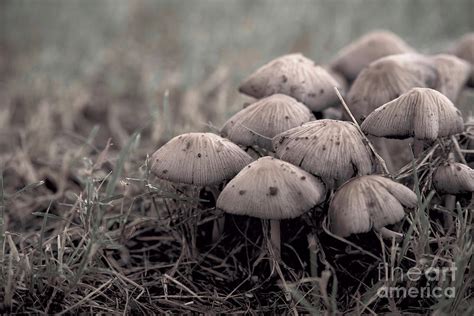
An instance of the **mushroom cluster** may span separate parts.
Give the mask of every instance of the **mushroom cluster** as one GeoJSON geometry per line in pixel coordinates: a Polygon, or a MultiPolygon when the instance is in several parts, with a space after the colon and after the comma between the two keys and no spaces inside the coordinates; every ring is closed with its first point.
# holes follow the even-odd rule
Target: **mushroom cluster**
{"type": "MultiPolygon", "coordinates": [[[[400,238],[402,234],[388,230],[385,226],[400,222],[408,211],[418,206],[417,195],[405,185],[396,181],[394,175],[381,170],[382,160],[370,141],[381,138],[414,139],[415,157],[422,157],[424,146],[439,141],[449,154],[455,144],[448,142],[464,131],[463,116],[454,104],[472,71],[465,53],[464,40],[458,46],[456,55],[421,55],[393,33],[379,30],[364,36],[339,52],[328,65],[319,65],[301,54],[291,54],[278,57],[259,68],[240,85],[239,92],[258,99],[229,118],[220,131],[220,136],[212,133],[190,133],[177,136],[162,147],[152,156],[152,171],[161,179],[198,186],[214,186],[216,208],[230,214],[251,216],[270,221],[270,235],[272,251],[279,259],[281,250],[280,221],[306,214],[317,206],[319,213],[328,215],[330,232],[341,237],[377,230],[384,236],[400,238]],[[346,118],[353,118],[352,122],[328,118],[317,119],[325,109],[340,106],[340,102],[347,107],[346,118]],[[348,107],[339,94],[338,87],[348,85],[348,107]],[[258,157],[255,161],[245,150],[253,148],[258,157]]],[[[433,176],[433,188],[440,193],[456,194],[474,189],[473,170],[459,162],[441,166],[440,162],[433,176]]],[[[224,222],[221,218],[218,231],[222,233],[224,222]]],[[[390,151],[386,151],[384,159],[390,158],[390,151]]]]}

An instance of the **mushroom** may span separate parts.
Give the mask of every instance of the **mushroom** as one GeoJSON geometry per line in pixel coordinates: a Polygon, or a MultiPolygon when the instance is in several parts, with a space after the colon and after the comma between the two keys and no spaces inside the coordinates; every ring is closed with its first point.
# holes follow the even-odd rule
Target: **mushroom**
{"type": "Polygon", "coordinates": [[[434,88],[448,97],[452,102],[456,101],[461,90],[469,78],[471,67],[469,63],[455,56],[446,54],[439,54],[430,58],[438,72],[438,78],[434,88]]]}
{"type": "MultiPolygon", "coordinates": [[[[242,168],[253,160],[252,158],[237,145],[217,135],[210,133],[187,133],[175,137],[160,148],[152,155],[152,164],[151,169],[158,178],[181,184],[189,184],[197,186],[209,186],[221,183],[237,174],[242,168]]],[[[223,229],[224,217],[214,223],[213,236],[213,240],[217,239],[223,229]]],[[[216,199],[217,192],[211,188],[216,199]]]]}
{"type": "Polygon", "coordinates": [[[354,176],[371,174],[373,170],[373,161],[371,151],[366,145],[362,136],[354,124],[349,122],[326,119],[307,123],[289,130],[278,135],[273,139],[273,146],[278,157],[295,165],[299,166],[303,169],[321,178],[326,185],[330,188],[335,188],[354,176]]]}
{"type": "Polygon", "coordinates": [[[372,62],[378,59],[389,55],[414,52],[414,49],[412,48],[394,33],[384,30],[377,30],[368,33],[359,38],[338,52],[330,64],[332,69],[344,75],[349,81],[353,81],[361,71],[364,68],[372,62]]]}
{"type": "Polygon", "coordinates": [[[455,162],[449,162],[436,168],[433,174],[433,184],[437,192],[444,194],[457,195],[455,194],[469,193],[474,192],[474,170],[464,164],[455,162]]]}
{"type": "MultiPolygon", "coordinates": [[[[432,180],[433,181],[433,185],[436,191],[441,194],[445,194],[445,205],[448,210],[452,212],[455,208],[456,202],[456,195],[466,193],[474,193],[474,170],[463,164],[455,162],[448,162],[435,169],[432,180]]],[[[446,222],[451,224],[452,220],[451,217],[445,216],[446,222]]]]}
{"type": "Polygon", "coordinates": [[[300,125],[314,119],[314,117],[307,107],[297,101],[293,98],[282,94],[276,94],[262,99],[243,109],[230,118],[224,125],[221,131],[221,135],[228,138],[235,143],[248,147],[256,145],[267,150],[272,151],[272,138],[276,135],[289,129],[300,125]]]}
{"type": "Polygon", "coordinates": [[[324,68],[316,65],[313,61],[305,57],[301,54],[297,53],[282,56],[269,62],[250,75],[239,87],[239,91],[243,93],[258,99],[279,93],[287,95],[292,97],[306,105],[314,112],[319,112],[330,106],[337,103],[338,99],[333,88],[339,85],[324,68]]]}
{"type": "MultiPolygon", "coordinates": [[[[353,84],[348,95],[348,106],[358,122],[361,122],[373,111],[384,104],[393,100],[414,87],[425,87],[434,88],[437,82],[438,76],[438,72],[434,64],[428,57],[418,54],[412,54],[408,53],[404,54],[393,55],[382,58],[370,64],[367,68],[362,71],[353,84]]],[[[369,138],[386,162],[390,170],[394,171],[410,160],[411,156],[406,141],[387,139],[375,139],[369,136],[369,138]]]]}
{"type": "Polygon", "coordinates": [[[320,180],[303,170],[289,163],[268,156],[259,159],[251,163],[240,172],[224,188],[217,201],[217,207],[231,214],[244,215],[270,220],[271,226],[270,231],[271,241],[275,255],[280,258],[280,220],[298,217],[310,209],[322,202],[325,196],[325,186],[320,180]]]}
{"type": "Polygon", "coordinates": [[[384,104],[398,97],[412,88],[417,87],[434,87],[437,79],[437,70],[425,56],[417,54],[401,54],[384,57],[372,63],[362,71],[352,85],[348,95],[348,105],[352,113],[359,123],[363,121],[368,114],[384,104]]]}
{"type": "Polygon", "coordinates": [[[332,199],[329,206],[329,219],[331,231],[336,235],[342,237],[346,237],[352,234],[364,233],[374,229],[380,232],[382,236],[391,238],[394,237],[398,238],[403,236],[384,227],[396,223],[402,220],[405,214],[404,208],[414,208],[417,204],[417,197],[415,193],[403,185],[379,175],[368,175],[354,178],[345,183],[337,190],[332,199]]]}
{"type": "Polygon", "coordinates": [[[463,36],[460,39],[457,43],[453,51],[454,55],[458,56],[460,58],[469,62],[471,66],[471,70],[469,82],[469,85],[474,86],[474,33],[468,33],[463,36]]]}
{"type": "Polygon", "coordinates": [[[414,88],[396,99],[385,104],[369,114],[361,125],[362,130],[366,133],[379,137],[403,139],[411,137],[415,137],[414,146],[415,156],[418,157],[423,150],[423,141],[426,140],[434,141],[439,137],[454,135],[463,131],[463,119],[460,112],[446,96],[435,90],[427,88],[414,88]]]}

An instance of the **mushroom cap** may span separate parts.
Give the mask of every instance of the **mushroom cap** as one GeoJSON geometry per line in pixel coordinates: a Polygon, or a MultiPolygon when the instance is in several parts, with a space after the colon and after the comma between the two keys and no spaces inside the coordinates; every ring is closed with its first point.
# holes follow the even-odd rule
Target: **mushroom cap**
{"type": "Polygon", "coordinates": [[[277,135],[273,140],[273,144],[275,151],[280,159],[287,161],[302,168],[307,171],[321,178],[326,185],[331,188],[335,188],[347,180],[355,176],[371,174],[373,170],[373,164],[372,153],[365,143],[362,136],[353,123],[328,119],[324,119],[307,123],[277,135]]]}
{"type": "Polygon", "coordinates": [[[289,129],[300,125],[314,119],[314,116],[308,108],[291,97],[281,94],[276,94],[262,99],[243,109],[230,118],[224,125],[221,131],[222,135],[228,138],[235,143],[247,146],[257,145],[262,148],[272,151],[272,138],[276,135],[289,129]]]}
{"type": "Polygon", "coordinates": [[[469,83],[474,86],[474,33],[467,33],[460,38],[454,49],[454,54],[460,58],[467,61],[471,64],[471,71],[469,83]]]}
{"type": "Polygon", "coordinates": [[[341,92],[344,95],[349,89],[349,83],[345,76],[341,73],[334,69],[329,66],[331,65],[324,65],[323,67],[331,76],[338,84],[338,88],[341,92]]]}
{"type": "Polygon", "coordinates": [[[377,108],[415,87],[432,87],[436,84],[437,74],[436,68],[432,64],[425,56],[417,54],[400,54],[398,55],[393,55],[382,58],[372,63],[362,71],[354,82],[348,94],[348,105],[351,111],[358,122],[362,122],[367,115],[377,108]]]}
{"type": "Polygon", "coordinates": [[[313,111],[320,111],[336,103],[338,99],[334,89],[338,84],[323,67],[315,65],[315,63],[309,59],[298,53],[294,54],[285,55],[273,60],[261,67],[247,78],[239,87],[240,92],[259,99],[270,95],[279,93],[288,95],[303,103],[313,111]]]}
{"type": "Polygon", "coordinates": [[[471,71],[471,67],[469,63],[453,55],[443,54],[439,54],[430,58],[438,72],[437,82],[434,88],[448,97],[451,101],[455,102],[456,101],[461,90],[464,86],[468,79],[471,71]]]}
{"type": "Polygon", "coordinates": [[[331,67],[335,70],[341,73],[350,81],[354,80],[361,71],[365,67],[375,60],[389,55],[414,52],[414,49],[412,48],[394,33],[384,30],[378,30],[367,33],[339,51],[331,63],[331,67]]]}
{"type": "Polygon", "coordinates": [[[228,213],[240,215],[246,215],[263,219],[271,219],[278,220],[298,217],[313,207],[322,202],[325,196],[325,188],[323,183],[315,177],[303,170],[291,164],[272,157],[263,157],[251,163],[241,171],[228,183],[219,196],[216,206],[228,213]]]}
{"type": "Polygon", "coordinates": [[[339,236],[345,237],[354,234],[367,232],[373,228],[379,229],[387,225],[394,224],[402,220],[405,214],[404,207],[413,208],[417,205],[417,197],[415,193],[403,185],[382,176],[376,175],[369,175],[352,179],[347,182],[338,189],[330,202],[329,211],[330,228],[333,233],[339,236]]]}
{"type": "Polygon", "coordinates": [[[433,175],[433,184],[437,192],[444,194],[456,194],[474,192],[474,170],[466,165],[459,163],[451,162],[444,165],[437,167],[433,175]]]}
{"type": "Polygon", "coordinates": [[[361,129],[366,133],[376,136],[381,137],[402,139],[412,137],[423,140],[434,140],[440,137],[448,136],[463,132],[463,119],[460,112],[447,97],[435,90],[427,88],[414,88],[396,99],[385,104],[369,114],[361,125],[361,129]]]}
{"type": "Polygon", "coordinates": [[[239,172],[242,168],[253,160],[248,154],[235,144],[217,135],[210,133],[187,133],[175,137],[160,148],[152,155],[152,164],[151,169],[157,177],[166,180],[177,183],[190,184],[202,186],[209,185],[221,182],[232,177],[239,172]]]}

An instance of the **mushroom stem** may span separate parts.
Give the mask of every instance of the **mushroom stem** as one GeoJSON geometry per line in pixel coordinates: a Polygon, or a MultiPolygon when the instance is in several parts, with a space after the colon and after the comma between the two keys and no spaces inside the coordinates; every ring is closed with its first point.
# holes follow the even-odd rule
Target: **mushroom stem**
{"type": "Polygon", "coordinates": [[[218,218],[214,221],[212,232],[212,242],[215,243],[220,239],[223,233],[225,224],[225,214],[222,214],[222,216],[218,218]]]}
{"type": "Polygon", "coordinates": [[[281,256],[281,239],[280,224],[280,220],[270,220],[270,231],[271,245],[272,243],[274,253],[276,258],[275,259],[279,260],[281,256]]]}
{"type": "Polygon", "coordinates": [[[386,142],[384,139],[379,138],[373,140],[374,145],[377,146],[380,151],[380,155],[386,163],[387,167],[389,171],[394,171],[395,169],[393,161],[386,142]]]}
{"type": "MultiPolygon", "coordinates": [[[[220,217],[214,221],[213,225],[212,234],[212,242],[214,243],[218,241],[221,237],[222,236],[225,224],[225,214],[222,214],[222,217],[220,217]]],[[[219,191],[216,187],[212,186],[208,186],[207,189],[213,196],[214,202],[214,207],[220,193],[219,191]]]]}
{"type": "Polygon", "coordinates": [[[318,244],[316,238],[316,236],[312,233],[307,236],[308,240],[308,245],[310,257],[310,265],[311,277],[317,277],[318,265],[317,258],[318,248],[318,244]]]}
{"type": "Polygon", "coordinates": [[[376,230],[381,234],[381,236],[386,239],[391,239],[395,238],[395,240],[400,240],[403,238],[403,234],[395,232],[385,227],[382,227],[376,230]]]}
{"type": "Polygon", "coordinates": [[[456,196],[454,195],[449,194],[445,196],[445,206],[448,211],[450,211],[450,212],[444,213],[444,218],[445,224],[448,230],[452,227],[453,223],[453,219],[451,213],[453,211],[455,210],[456,204],[456,196]]]}
{"type": "Polygon", "coordinates": [[[414,158],[416,158],[420,157],[423,152],[424,148],[424,142],[423,140],[419,140],[415,138],[414,140],[413,147],[414,154],[414,158]]]}

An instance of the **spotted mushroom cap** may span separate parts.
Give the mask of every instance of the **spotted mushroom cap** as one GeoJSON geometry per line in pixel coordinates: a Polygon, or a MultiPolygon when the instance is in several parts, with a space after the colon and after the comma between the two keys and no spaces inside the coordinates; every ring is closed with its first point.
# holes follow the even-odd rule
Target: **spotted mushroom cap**
{"type": "Polygon", "coordinates": [[[398,36],[391,32],[383,30],[379,30],[367,33],[339,51],[331,63],[333,69],[341,73],[350,81],[354,80],[363,68],[378,59],[389,55],[413,52],[414,50],[398,36]]]}
{"type": "Polygon", "coordinates": [[[242,168],[253,160],[248,154],[235,144],[217,135],[210,133],[187,133],[175,137],[160,148],[151,156],[152,164],[151,169],[157,177],[166,180],[177,183],[200,185],[201,186],[215,184],[232,177],[239,172],[242,168]]]}
{"type": "Polygon", "coordinates": [[[313,111],[320,111],[336,103],[338,99],[333,88],[339,85],[323,67],[315,65],[315,63],[301,54],[288,54],[271,61],[260,68],[248,77],[239,87],[239,91],[243,93],[258,99],[279,93],[288,95],[303,103],[313,111]]]}
{"type": "Polygon", "coordinates": [[[291,97],[281,94],[276,94],[260,100],[238,112],[227,121],[221,131],[221,135],[228,138],[235,143],[247,146],[251,146],[256,145],[262,148],[272,151],[272,138],[276,135],[289,129],[300,125],[314,119],[314,116],[308,108],[291,97]]]}
{"type": "Polygon", "coordinates": [[[443,54],[439,54],[430,58],[434,64],[438,72],[437,82],[434,88],[448,97],[452,102],[456,101],[461,90],[464,86],[468,79],[471,71],[471,67],[469,63],[453,55],[443,54]]]}
{"type": "Polygon", "coordinates": [[[371,151],[364,142],[363,137],[353,123],[327,119],[310,122],[289,130],[278,135],[273,139],[273,144],[275,151],[280,159],[287,161],[321,178],[328,187],[333,189],[354,176],[371,174],[373,170],[373,161],[371,151]]]}
{"type": "Polygon", "coordinates": [[[474,33],[468,33],[463,36],[460,39],[457,43],[454,49],[453,53],[460,58],[470,63],[471,67],[470,82],[469,82],[471,86],[474,86],[474,33]]]}
{"type": "Polygon", "coordinates": [[[381,137],[402,139],[412,137],[417,139],[434,141],[439,137],[443,137],[452,135],[463,132],[463,119],[460,112],[447,97],[435,90],[426,88],[414,88],[392,101],[387,103],[369,114],[361,125],[361,129],[366,133],[376,136],[381,137]]]}
{"type": "Polygon", "coordinates": [[[233,214],[250,216],[265,219],[285,219],[298,217],[323,201],[325,194],[325,188],[322,182],[307,172],[291,164],[272,157],[263,157],[245,167],[226,186],[221,193],[217,201],[217,208],[233,214]]]}
{"type": "Polygon", "coordinates": [[[451,162],[444,165],[437,167],[433,175],[433,184],[437,192],[444,194],[456,194],[474,192],[474,170],[466,165],[459,163],[451,162]]]}
{"type": "Polygon", "coordinates": [[[351,179],[338,189],[330,202],[329,213],[330,228],[333,233],[339,236],[346,237],[352,234],[364,233],[369,231],[373,228],[379,229],[387,225],[394,224],[402,220],[405,214],[404,208],[414,208],[417,203],[417,198],[415,193],[403,185],[382,176],[376,175],[369,175],[351,179]]]}
{"type": "Polygon", "coordinates": [[[398,55],[393,55],[382,58],[372,63],[360,73],[354,82],[349,91],[347,99],[349,108],[359,123],[363,121],[367,115],[377,108],[388,102],[393,100],[414,87],[435,87],[437,76],[437,70],[425,56],[417,54],[400,54],[398,55]]]}

